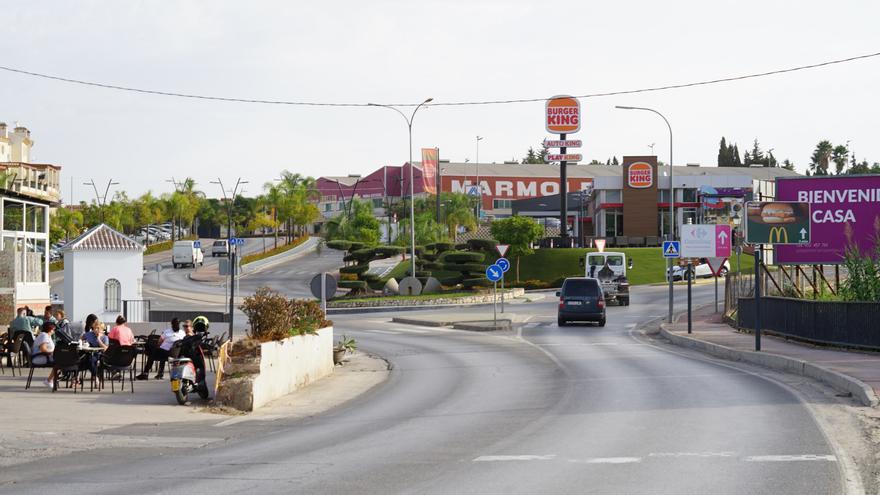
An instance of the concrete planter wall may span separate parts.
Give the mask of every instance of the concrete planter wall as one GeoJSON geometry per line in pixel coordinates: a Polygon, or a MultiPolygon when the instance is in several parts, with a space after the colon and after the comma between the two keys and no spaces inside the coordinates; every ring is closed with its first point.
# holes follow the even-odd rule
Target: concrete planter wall
{"type": "Polygon", "coordinates": [[[273,400],[288,394],[332,373],[334,369],[333,356],[333,327],[319,329],[316,335],[306,335],[287,338],[283,340],[263,343],[251,355],[233,356],[231,362],[226,365],[216,395],[217,402],[244,411],[252,411],[273,400]]]}
{"type": "MultiPolygon", "coordinates": [[[[377,297],[373,299],[354,302],[342,300],[334,301],[329,304],[329,308],[333,309],[350,308],[377,307],[429,306],[444,305],[456,306],[467,304],[477,304],[492,303],[494,299],[493,294],[476,294],[472,296],[454,297],[454,298],[438,296],[437,298],[411,299],[392,299],[377,297]]],[[[511,289],[505,289],[505,299],[510,299],[523,296],[526,291],[522,288],[513,288],[511,289]]],[[[499,289],[498,295],[499,301],[501,296],[501,290],[499,289]]]]}

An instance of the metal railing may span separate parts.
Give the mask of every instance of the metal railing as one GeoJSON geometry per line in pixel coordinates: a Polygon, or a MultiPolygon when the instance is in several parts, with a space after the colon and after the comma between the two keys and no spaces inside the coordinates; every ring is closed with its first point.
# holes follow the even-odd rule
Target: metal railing
{"type": "MultiPolygon", "coordinates": [[[[880,350],[880,331],[877,326],[880,316],[880,303],[862,302],[817,301],[778,297],[762,297],[761,316],[763,330],[784,336],[821,344],[830,344],[872,350],[880,350]]],[[[754,329],[755,301],[753,297],[738,299],[737,323],[741,328],[754,329]]]]}
{"type": "Polygon", "coordinates": [[[150,317],[151,300],[123,300],[123,314],[127,321],[133,323],[151,322],[150,317]]]}

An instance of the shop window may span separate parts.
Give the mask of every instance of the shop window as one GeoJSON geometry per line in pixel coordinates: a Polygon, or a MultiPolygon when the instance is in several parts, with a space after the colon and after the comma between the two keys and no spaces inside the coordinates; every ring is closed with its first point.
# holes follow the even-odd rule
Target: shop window
{"type": "Polygon", "coordinates": [[[607,190],[604,192],[605,196],[605,203],[622,203],[622,195],[620,190],[607,190]]]}
{"type": "Polygon", "coordinates": [[[493,209],[508,209],[512,208],[512,200],[508,199],[493,199],[493,209]]]}
{"type": "Polygon", "coordinates": [[[104,289],[104,312],[119,312],[121,307],[121,285],[119,281],[115,279],[109,279],[105,282],[104,289]]]}
{"type": "Polygon", "coordinates": [[[605,211],[605,237],[623,236],[623,213],[619,210],[613,209],[605,211]]]}
{"type": "Polygon", "coordinates": [[[697,189],[686,188],[682,190],[682,202],[698,202],[698,196],[697,189]]]}

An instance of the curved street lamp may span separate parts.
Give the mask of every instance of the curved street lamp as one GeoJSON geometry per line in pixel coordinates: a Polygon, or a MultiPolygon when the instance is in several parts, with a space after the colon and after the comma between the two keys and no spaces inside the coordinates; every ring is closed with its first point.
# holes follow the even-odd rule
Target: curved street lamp
{"type": "Polygon", "coordinates": [[[411,276],[415,277],[416,272],[415,259],[415,232],[414,209],[414,178],[412,154],[412,128],[414,117],[420,108],[433,100],[433,98],[428,98],[415,107],[410,117],[394,106],[372,103],[368,103],[368,106],[381,107],[393,110],[402,116],[407,123],[409,138],[409,163],[410,169],[409,173],[410,205],[411,249],[411,276]]]}
{"type": "MultiPolygon", "coordinates": [[[[661,117],[667,125],[669,132],[669,144],[670,148],[669,169],[669,176],[670,180],[669,191],[670,199],[669,197],[670,225],[668,241],[674,240],[675,226],[674,199],[673,164],[673,135],[670,123],[663,114],[656,110],[644,107],[622,106],[619,105],[614,108],[626,110],[639,110],[651,112],[661,117]]],[[[668,304],[668,321],[671,325],[673,321],[673,296],[674,298],[672,275],[671,276],[672,261],[669,257],[667,266],[668,268],[667,273],[669,289],[668,304]]]]}

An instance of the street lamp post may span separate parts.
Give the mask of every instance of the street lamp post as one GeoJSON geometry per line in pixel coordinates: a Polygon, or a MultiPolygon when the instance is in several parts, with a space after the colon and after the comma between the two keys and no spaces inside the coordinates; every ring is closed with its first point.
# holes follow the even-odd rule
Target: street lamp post
{"type": "Polygon", "coordinates": [[[90,185],[93,187],[96,197],[96,201],[99,205],[101,214],[101,222],[105,224],[105,208],[106,204],[107,196],[109,192],[109,188],[114,185],[119,185],[119,182],[113,182],[112,177],[108,182],[104,192],[103,196],[100,196],[94,179],[90,179],[90,181],[82,183],[85,185],[90,185]]]}
{"type": "Polygon", "coordinates": [[[395,111],[403,117],[407,124],[409,139],[409,163],[410,169],[409,173],[410,205],[411,249],[411,276],[416,277],[415,254],[415,232],[414,209],[414,178],[412,154],[412,128],[414,117],[420,108],[433,100],[433,98],[428,98],[416,106],[409,118],[400,110],[394,106],[372,103],[368,103],[369,106],[381,107],[390,109],[395,111]]]}
{"type": "Polygon", "coordinates": [[[242,181],[239,177],[233,190],[231,199],[226,196],[226,191],[220,178],[216,181],[211,181],[211,183],[220,185],[224,200],[227,204],[227,217],[228,221],[227,228],[227,244],[230,250],[230,281],[229,286],[230,290],[229,309],[229,324],[228,337],[231,342],[233,338],[234,312],[235,284],[237,249],[232,243],[232,204],[240,186],[248,183],[248,181],[242,181]]]}
{"type": "MultiPolygon", "coordinates": [[[[670,181],[669,186],[669,206],[670,216],[669,235],[668,240],[672,241],[675,237],[675,214],[674,205],[675,199],[674,195],[673,148],[673,134],[670,123],[663,114],[656,110],[644,107],[620,106],[616,106],[617,109],[630,110],[640,110],[654,113],[662,118],[668,127],[669,133],[669,177],[670,181]]],[[[672,269],[672,260],[670,257],[667,262],[667,274],[669,291],[668,300],[668,321],[671,325],[673,321],[673,303],[674,293],[671,269],[672,269]]]]}
{"type": "Polygon", "coordinates": [[[479,142],[485,138],[478,135],[476,138],[476,182],[478,189],[478,198],[476,215],[477,217],[478,224],[480,220],[480,215],[482,204],[482,189],[480,181],[479,166],[479,142]]]}

